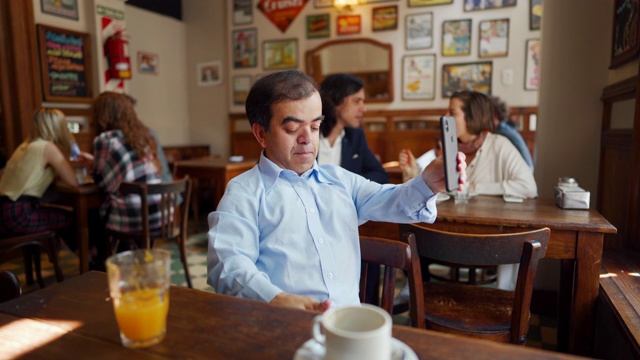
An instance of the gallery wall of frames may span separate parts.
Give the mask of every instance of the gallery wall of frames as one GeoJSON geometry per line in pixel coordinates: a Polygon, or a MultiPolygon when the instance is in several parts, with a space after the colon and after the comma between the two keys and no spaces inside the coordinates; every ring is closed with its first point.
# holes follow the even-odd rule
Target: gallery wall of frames
{"type": "MultiPolygon", "coordinates": [[[[458,89],[474,90],[502,97],[507,103],[519,106],[536,106],[540,66],[539,62],[542,0],[359,0],[358,4],[343,8],[335,5],[333,0],[232,0],[228,7],[228,35],[231,112],[242,112],[245,98],[252,84],[262,76],[271,72],[287,69],[305,70],[305,52],[332,40],[367,38],[393,45],[393,101],[386,104],[371,104],[369,108],[394,109],[442,108],[447,106],[449,96],[458,89]]],[[[344,56],[347,61],[351,54],[345,52],[344,56]]]]}

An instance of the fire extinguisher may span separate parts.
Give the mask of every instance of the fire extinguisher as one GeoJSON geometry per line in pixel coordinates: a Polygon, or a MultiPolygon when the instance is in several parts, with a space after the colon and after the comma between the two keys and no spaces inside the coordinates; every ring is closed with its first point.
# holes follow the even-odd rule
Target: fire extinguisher
{"type": "Polygon", "coordinates": [[[131,69],[130,58],[126,54],[125,48],[128,43],[121,31],[116,33],[107,39],[104,45],[104,53],[107,58],[109,67],[108,71],[111,78],[122,79],[131,79],[131,69]]]}

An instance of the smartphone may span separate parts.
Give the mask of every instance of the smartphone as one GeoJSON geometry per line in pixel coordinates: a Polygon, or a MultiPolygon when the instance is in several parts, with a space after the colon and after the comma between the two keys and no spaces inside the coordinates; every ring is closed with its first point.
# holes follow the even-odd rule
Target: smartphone
{"type": "Polygon", "coordinates": [[[457,155],[458,151],[457,142],[457,134],[455,118],[451,116],[444,116],[440,118],[442,144],[443,148],[443,157],[445,169],[445,179],[447,191],[455,191],[459,186],[459,175],[457,163],[457,155]]]}

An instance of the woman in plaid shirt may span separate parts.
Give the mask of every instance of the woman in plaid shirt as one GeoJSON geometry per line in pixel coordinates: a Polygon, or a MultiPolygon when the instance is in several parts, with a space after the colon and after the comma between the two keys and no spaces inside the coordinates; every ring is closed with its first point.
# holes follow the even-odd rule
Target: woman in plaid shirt
{"type": "MultiPolygon", "coordinates": [[[[108,229],[126,232],[141,231],[140,214],[140,198],[136,196],[121,196],[118,191],[121,182],[136,182],[157,183],[161,182],[162,167],[157,155],[157,146],[147,127],[138,118],[131,102],[125,95],[113,92],[104,92],[95,99],[93,106],[93,119],[92,126],[97,134],[93,144],[95,160],[93,174],[94,181],[107,195],[107,199],[103,205],[100,214],[108,229]]],[[[158,207],[153,205],[154,200],[150,198],[150,229],[159,228],[160,224],[160,212],[158,207]]]]}

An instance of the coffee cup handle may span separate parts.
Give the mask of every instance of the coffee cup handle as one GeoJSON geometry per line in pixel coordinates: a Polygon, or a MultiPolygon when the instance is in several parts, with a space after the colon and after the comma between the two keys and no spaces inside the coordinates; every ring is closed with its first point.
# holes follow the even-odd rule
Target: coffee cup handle
{"type": "Polygon", "coordinates": [[[314,340],[320,344],[324,345],[325,343],[326,336],[322,334],[321,329],[321,325],[322,317],[323,316],[319,315],[315,317],[313,321],[312,330],[311,334],[314,340]]]}

